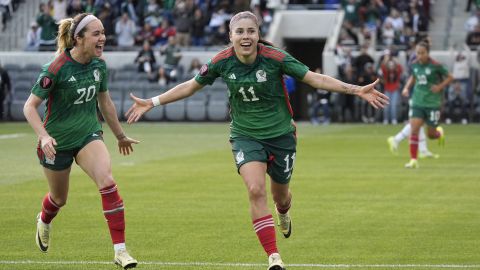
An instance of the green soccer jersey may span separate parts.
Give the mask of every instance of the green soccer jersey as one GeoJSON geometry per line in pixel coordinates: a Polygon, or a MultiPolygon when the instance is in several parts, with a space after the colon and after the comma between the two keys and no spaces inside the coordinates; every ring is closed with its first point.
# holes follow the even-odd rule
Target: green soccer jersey
{"type": "Polygon", "coordinates": [[[439,63],[431,59],[427,64],[421,64],[417,61],[412,64],[411,69],[411,73],[415,79],[415,84],[413,93],[412,98],[412,106],[424,107],[429,108],[439,108],[441,105],[442,92],[436,93],[432,92],[431,89],[432,86],[440,83],[443,79],[443,77],[448,75],[448,70],[443,66],[439,63]]]}
{"type": "Polygon", "coordinates": [[[231,125],[231,137],[242,135],[260,139],[264,139],[277,137],[295,130],[288,94],[283,82],[283,75],[287,74],[298,80],[302,80],[309,68],[284,51],[276,48],[259,44],[257,57],[254,63],[249,65],[240,62],[235,55],[234,48],[230,47],[219,53],[203,66],[195,78],[197,82],[203,85],[213,83],[217,77],[221,77],[227,84],[230,107],[231,125]]]}
{"type": "Polygon", "coordinates": [[[81,64],[75,61],[71,56],[69,50],[65,50],[51,62],[43,66],[41,74],[32,89],[32,93],[42,99],[46,99],[46,107],[43,119],[44,125],[49,135],[55,139],[57,143],[56,150],[70,150],[80,146],[83,142],[86,136],[95,132],[101,131],[101,125],[97,115],[97,93],[107,91],[107,71],[105,62],[101,59],[95,58],[88,64],[81,64]]]}

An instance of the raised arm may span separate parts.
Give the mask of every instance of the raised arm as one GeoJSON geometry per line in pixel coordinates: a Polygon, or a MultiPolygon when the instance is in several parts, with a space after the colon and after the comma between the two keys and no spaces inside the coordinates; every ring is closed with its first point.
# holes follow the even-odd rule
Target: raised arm
{"type": "Polygon", "coordinates": [[[124,155],[130,154],[133,150],[132,144],[136,144],[140,142],[126,136],[120,123],[117,117],[117,114],[115,106],[110,96],[108,91],[98,92],[98,102],[99,108],[106,122],[116,137],[118,141],[119,152],[124,155]]]}
{"type": "Polygon", "coordinates": [[[341,93],[344,94],[356,95],[363,99],[367,101],[375,108],[382,108],[386,106],[389,102],[389,98],[375,89],[375,85],[379,82],[378,78],[375,82],[365,86],[360,86],[346,83],[336,79],[327,75],[322,74],[308,71],[304,77],[302,81],[317,89],[323,89],[328,91],[341,93]]]}
{"type": "Polygon", "coordinates": [[[190,80],[177,85],[163,94],[153,97],[149,99],[142,99],[137,97],[130,93],[130,96],[134,102],[134,103],[128,110],[125,115],[127,118],[127,123],[130,124],[139,120],[141,116],[155,106],[167,104],[178,100],[183,99],[192,95],[197,91],[203,88],[203,85],[200,84],[193,78],[190,80]]]}

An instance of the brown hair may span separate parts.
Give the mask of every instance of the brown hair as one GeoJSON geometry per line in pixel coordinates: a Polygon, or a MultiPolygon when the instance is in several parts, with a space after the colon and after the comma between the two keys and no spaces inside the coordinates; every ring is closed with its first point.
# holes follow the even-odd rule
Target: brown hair
{"type": "Polygon", "coordinates": [[[430,52],[430,46],[428,42],[428,40],[423,40],[419,42],[418,41],[417,46],[423,47],[428,51],[426,52],[430,52]]]}
{"type": "MultiPolygon", "coordinates": [[[[59,29],[57,37],[57,47],[56,56],[63,52],[67,48],[72,48],[76,45],[75,43],[74,34],[77,27],[82,20],[84,18],[91,13],[82,13],[77,15],[73,18],[69,18],[63,19],[59,22],[59,29]]],[[[83,37],[86,30],[86,26],[76,36],[83,37]]]]}

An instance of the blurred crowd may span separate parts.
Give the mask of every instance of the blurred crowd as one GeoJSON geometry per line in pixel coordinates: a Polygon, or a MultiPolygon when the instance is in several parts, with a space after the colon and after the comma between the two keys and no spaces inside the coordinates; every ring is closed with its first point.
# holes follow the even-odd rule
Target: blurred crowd
{"type": "Polygon", "coordinates": [[[273,9],[268,9],[264,0],[251,1],[246,0],[114,0],[49,0],[40,4],[39,11],[36,21],[32,22],[28,37],[27,50],[53,50],[52,46],[55,39],[56,23],[65,18],[74,16],[79,13],[88,12],[97,16],[103,23],[107,37],[107,50],[131,50],[137,47],[141,47],[146,40],[156,49],[168,43],[169,37],[174,37],[178,45],[183,47],[198,46],[225,45],[229,43],[228,32],[228,22],[234,13],[245,10],[252,10],[260,19],[262,34],[265,35],[272,20],[273,9]]]}

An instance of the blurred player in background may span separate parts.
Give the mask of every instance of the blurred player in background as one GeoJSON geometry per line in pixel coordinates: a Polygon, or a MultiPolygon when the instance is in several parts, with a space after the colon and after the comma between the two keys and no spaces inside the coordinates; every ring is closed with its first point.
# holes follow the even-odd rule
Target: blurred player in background
{"type": "Polygon", "coordinates": [[[70,171],[74,159],[81,168],[96,183],[101,196],[104,215],[107,221],[115,251],[115,263],[125,268],[136,267],[137,261],[128,254],[125,244],[125,229],[124,206],[111,172],[111,160],[107,149],[103,141],[103,131],[97,115],[97,104],[105,120],[118,140],[118,150],[126,156],[133,150],[132,145],[139,142],[126,136],[118,120],[115,108],[107,88],[107,66],[101,58],[106,39],[103,24],[93,15],[85,13],[60,21],[57,44],[58,48],[57,55],[53,61],[45,65],[24,107],[24,114],[38,137],[37,154],[49,184],[49,191],[43,199],[42,209],[37,218],[36,242],[41,251],[46,252],[50,246],[51,221],[66,202],[68,196],[70,171]],[[39,116],[37,109],[45,98],[47,105],[43,122],[39,116]]]}
{"type": "Polygon", "coordinates": [[[285,269],[277,248],[274,221],[267,204],[266,173],[271,177],[271,193],[276,206],[279,227],[284,237],[288,238],[291,233],[291,220],[289,212],[292,197],[289,187],[296,155],[296,128],[293,121],[288,95],[282,83],[282,75],[286,74],[313,87],[358,96],[366,100],[375,108],[384,107],[388,102],[388,98],[373,88],[377,82],[362,87],[344,83],[331,77],[309,71],[308,67],[301,63],[284,51],[260,42],[258,18],[252,12],[239,12],[230,21],[230,40],[233,45],[219,53],[203,66],[195,78],[176,86],[165,93],[150,99],[141,99],[130,94],[135,103],[127,112],[128,124],[139,120],[141,116],[155,106],[164,105],[190,96],[208,84],[212,84],[219,76],[225,81],[228,87],[232,118],[230,140],[235,163],[248,191],[251,217],[254,229],[262,246],[267,254],[269,262],[269,270],[281,270],[285,269]]]}
{"type": "Polygon", "coordinates": [[[448,72],[447,68],[430,58],[429,53],[429,44],[421,40],[416,47],[416,59],[410,67],[410,76],[402,92],[403,96],[408,97],[411,86],[414,85],[413,93],[410,102],[410,106],[409,113],[411,129],[410,142],[410,161],[404,166],[407,168],[419,168],[417,159],[420,128],[426,123],[428,127],[427,136],[432,139],[438,139],[440,144],[443,145],[445,138],[444,130],[437,125],[440,118],[440,108],[442,100],[442,91],[453,79],[452,75],[448,72]]]}

